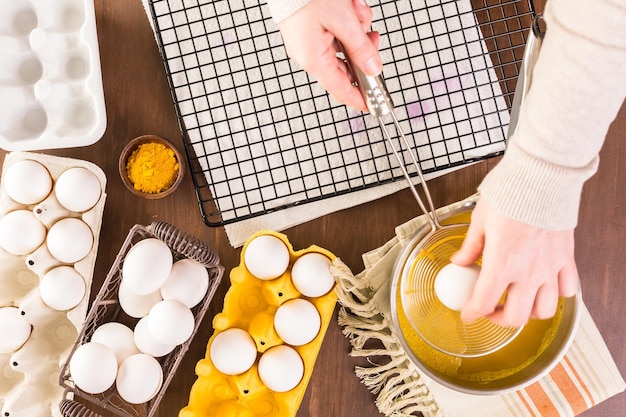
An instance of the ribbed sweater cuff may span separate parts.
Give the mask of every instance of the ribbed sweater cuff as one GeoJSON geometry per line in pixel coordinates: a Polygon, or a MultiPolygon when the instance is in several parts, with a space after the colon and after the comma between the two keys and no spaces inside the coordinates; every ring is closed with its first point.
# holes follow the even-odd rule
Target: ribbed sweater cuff
{"type": "Polygon", "coordinates": [[[481,197],[507,217],[539,228],[555,230],[565,230],[574,228],[577,224],[580,198],[584,182],[595,173],[599,162],[597,157],[587,166],[580,168],[565,167],[547,163],[526,153],[512,141],[501,161],[487,175],[479,187],[481,197]]]}
{"type": "Polygon", "coordinates": [[[294,13],[309,2],[309,0],[268,0],[267,2],[269,9],[274,21],[279,24],[280,22],[294,13]]]}

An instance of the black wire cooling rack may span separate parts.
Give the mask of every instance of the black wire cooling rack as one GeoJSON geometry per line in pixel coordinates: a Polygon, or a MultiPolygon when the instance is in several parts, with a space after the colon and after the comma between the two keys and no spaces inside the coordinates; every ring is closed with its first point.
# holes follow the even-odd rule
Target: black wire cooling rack
{"type": "MultiPolygon", "coordinates": [[[[224,225],[297,205],[404,179],[397,162],[388,147],[375,119],[335,101],[287,56],[280,34],[263,0],[149,0],[150,12],[178,116],[201,213],[208,226],[224,225]]],[[[504,151],[511,104],[528,31],[535,11],[531,0],[374,0],[369,2],[374,14],[373,29],[381,33],[380,50],[384,65],[383,75],[396,107],[395,111],[403,130],[411,140],[424,173],[442,170],[498,155],[504,151]]]]}

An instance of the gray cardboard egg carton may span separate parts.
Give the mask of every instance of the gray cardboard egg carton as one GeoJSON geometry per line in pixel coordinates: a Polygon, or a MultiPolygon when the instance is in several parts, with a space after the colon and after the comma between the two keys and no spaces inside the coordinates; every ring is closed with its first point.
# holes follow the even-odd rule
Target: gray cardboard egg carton
{"type": "Polygon", "coordinates": [[[73,147],[90,145],[101,138],[106,128],[106,116],[93,0],[0,0],[0,96],[0,147],[6,150],[32,150],[73,147]]]}

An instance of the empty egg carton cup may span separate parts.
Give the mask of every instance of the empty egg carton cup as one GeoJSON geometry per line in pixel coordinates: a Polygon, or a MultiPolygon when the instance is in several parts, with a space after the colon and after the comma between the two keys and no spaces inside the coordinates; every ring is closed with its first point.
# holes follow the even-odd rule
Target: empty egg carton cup
{"type": "Polygon", "coordinates": [[[0,147],[6,150],[17,151],[75,147],[90,145],[101,138],[106,127],[106,116],[93,0],[0,0],[0,60],[0,147]]]}
{"type": "MultiPolygon", "coordinates": [[[[4,349],[0,352],[0,408],[3,417],[60,417],[57,405],[64,395],[57,382],[62,362],[71,349],[86,316],[106,196],[105,191],[106,177],[100,168],[89,162],[75,159],[25,152],[11,152],[5,157],[0,186],[0,313],[6,318],[13,314],[12,324],[21,323],[23,331],[2,333],[4,349]],[[57,225],[63,225],[68,220],[75,225],[80,225],[87,236],[87,245],[67,244],[67,238],[59,238],[57,225]],[[56,246],[77,249],[82,258],[62,261],[51,255],[49,239],[56,234],[56,246]],[[68,188],[63,185],[72,173],[78,173],[89,179],[92,187],[68,188]],[[65,200],[68,196],[73,203],[88,194],[92,195],[87,207],[74,207],[65,200]],[[58,282],[53,277],[73,280],[69,286],[55,287],[58,282]],[[7,347],[6,340],[18,339],[15,345],[7,347]],[[59,270],[69,274],[62,277],[54,274],[59,270]],[[60,204],[58,197],[67,205],[69,209],[60,204]]],[[[69,239],[77,243],[76,236],[72,234],[69,239]]]]}
{"type": "Polygon", "coordinates": [[[64,397],[58,406],[64,417],[99,417],[104,410],[122,417],[150,417],[154,415],[176,371],[195,335],[219,285],[224,271],[217,254],[202,241],[166,222],[158,221],[147,226],[136,225],[131,228],[103,284],[90,309],[82,329],[66,361],[62,367],[59,384],[65,388],[64,397]],[[71,373],[71,361],[78,348],[90,341],[94,333],[101,325],[111,322],[121,323],[132,329],[140,319],[127,315],[120,302],[119,292],[122,281],[122,271],[124,263],[131,249],[144,240],[154,238],[163,241],[171,251],[174,262],[185,259],[193,259],[207,269],[209,284],[205,296],[198,304],[191,308],[195,322],[193,333],[185,342],[178,345],[169,353],[158,358],[163,374],[163,381],[157,393],[148,401],[140,404],[130,403],[122,398],[115,385],[100,394],[91,394],[82,390],[77,386],[71,373]]]}

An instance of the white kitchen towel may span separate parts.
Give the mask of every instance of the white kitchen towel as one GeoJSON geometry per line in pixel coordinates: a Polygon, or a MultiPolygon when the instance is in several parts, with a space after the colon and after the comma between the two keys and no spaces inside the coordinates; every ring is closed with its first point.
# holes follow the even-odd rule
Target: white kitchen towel
{"type": "MultiPolygon", "coordinates": [[[[398,163],[390,152],[374,118],[337,104],[287,57],[280,35],[263,2],[237,0],[205,2],[198,0],[143,0],[169,72],[175,102],[197,164],[203,173],[231,244],[235,247],[241,246],[251,234],[261,229],[282,230],[326,214],[389,195],[407,186],[406,181],[388,182],[401,174],[398,163]]],[[[391,4],[373,3],[374,19],[373,27],[381,32],[381,53],[385,66],[384,75],[403,129],[415,148],[423,170],[434,171],[427,178],[438,176],[467,162],[504,151],[509,113],[487,47],[469,1],[400,0],[391,4]]]]}

